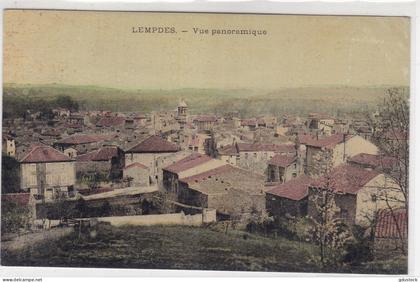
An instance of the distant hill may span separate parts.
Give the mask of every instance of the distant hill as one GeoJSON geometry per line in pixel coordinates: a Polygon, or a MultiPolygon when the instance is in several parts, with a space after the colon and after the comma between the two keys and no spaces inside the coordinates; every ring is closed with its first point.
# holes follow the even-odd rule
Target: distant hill
{"type": "Polygon", "coordinates": [[[68,95],[78,101],[82,109],[94,110],[128,111],[147,112],[158,110],[170,110],[175,109],[180,98],[185,99],[192,113],[213,113],[220,114],[231,111],[239,111],[243,117],[267,114],[278,116],[285,113],[302,114],[321,111],[336,114],[365,111],[373,109],[384,96],[388,87],[367,87],[363,88],[334,86],[328,87],[317,87],[285,88],[277,90],[239,89],[222,90],[218,89],[179,89],[173,90],[141,89],[137,90],[129,89],[119,89],[91,86],[78,86],[51,84],[47,85],[27,85],[5,84],[3,88],[4,92],[4,105],[15,98],[42,99],[48,100],[60,95],[68,95]]]}

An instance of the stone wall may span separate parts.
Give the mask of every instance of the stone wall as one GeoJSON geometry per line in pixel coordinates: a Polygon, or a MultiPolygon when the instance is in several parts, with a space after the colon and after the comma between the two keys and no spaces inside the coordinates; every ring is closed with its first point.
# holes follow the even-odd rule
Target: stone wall
{"type": "Polygon", "coordinates": [[[96,219],[100,222],[105,222],[109,223],[114,226],[133,225],[140,226],[163,225],[176,225],[199,226],[205,223],[214,222],[216,219],[216,211],[213,209],[204,209],[203,214],[185,215],[182,211],[181,213],[169,214],[148,215],[132,216],[108,217],[101,217],[96,219]]]}
{"type": "Polygon", "coordinates": [[[266,194],[266,208],[268,213],[276,218],[284,218],[285,215],[288,214],[292,216],[301,217],[306,216],[308,212],[308,200],[306,196],[303,200],[296,201],[285,198],[280,197],[270,194],[266,194]]]}
{"type": "Polygon", "coordinates": [[[254,172],[265,176],[267,168],[267,162],[276,154],[273,152],[257,151],[255,152],[240,152],[240,157],[239,161],[236,162],[237,166],[254,172]]]}
{"type": "Polygon", "coordinates": [[[317,177],[324,174],[330,170],[332,166],[331,162],[333,157],[333,150],[323,149],[316,147],[307,146],[306,153],[306,174],[311,175],[309,176],[317,177]]]}

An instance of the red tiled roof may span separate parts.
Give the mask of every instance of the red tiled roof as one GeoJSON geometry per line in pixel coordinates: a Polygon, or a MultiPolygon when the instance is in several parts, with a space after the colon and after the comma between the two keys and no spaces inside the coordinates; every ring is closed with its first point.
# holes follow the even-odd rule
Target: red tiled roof
{"type": "Polygon", "coordinates": [[[405,209],[399,209],[392,212],[392,214],[390,210],[382,210],[378,212],[377,223],[375,230],[375,238],[395,238],[406,239],[408,230],[407,225],[407,214],[405,209]]]}
{"type": "Polygon", "coordinates": [[[81,162],[85,162],[92,161],[93,159],[96,155],[98,151],[96,150],[91,152],[90,152],[76,156],[76,161],[81,162]]]}
{"type": "Polygon", "coordinates": [[[118,155],[118,149],[117,147],[113,147],[109,146],[111,147],[104,147],[99,149],[92,152],[77,156],[76,159],[78,161],[108,161],[112,159],[113,157],[117,157],[118,155]]]}
{"type": "Polygon", "coordinates": [[[306,144],[310,143],[317,140],[316,139],[314,136],[313,136],[309,134],[298,134],[298,142],[301,144],[306,144]]]}
{"type": "Polygon", "coordinates": [[[199,153],[194,153],[189,156],[178,161],[164,168],[166,170],[174,173],[178,173],[194,167],[202,164],[211,160],[212,158],[206,155],[198,154],[199,153]]]}
{"type": "Polygon", "coordinates": [[[43,145],[36,145],[38,146],[34,146],[28,154],[22,158],[21,162],[24,163],[39,163],[56,162],[60,162],[71,161],[71,160],[68,156],[57,150],[49,146],[43,145]]]}
{"type": "Polygon", "coordinates": [[[75,135],[60,140],[55,143],[60,144],[62,144],[75,145],[93,143],[97,142],[106,141],[112,139],[112,136],[106,135],[75,135]]]}
{"type": "Polygon", "coordinates": [[[310,119],[334,119],[327,114],[327,113],[310,113],[309,116],[310,119]]]}
{"type": "Polygon", "coordinates": [[[113,117],[105,117],[100,119],[96,124],[97,126],[106,127],[116,126],[123,125],[125,122],[125,118],[123,117],[115,116],[113,117]]]}
{"type": "Polygon", "coordinates": [[[118,157],[118,147],[108,146],[106,147],[100,148],[97,154],[93,160],[96,161],[101,161],[110,160],[114,157],[118,157]]]}
{"type": "Polygon", "coordinates": [[[308,188],[313,180],[310,176],[302,175],[285,183],[281,184],[266,192],[267,193],[275,195],[280,197],[289,199],[297,201],[305,198],[308,194],[308,188]]]}
{"type": "Polygon", "coordinates": [[[193,117],[193,121],[204,122],[215,122],[217,121],[217,117],[212,115],[201,115],[193,117]]]}
{"type": "Polygon", "coordinates": [[[356,128],[356,131],[360,133],[372,133],[372,129],[370,127],[366,126],[364,126],[356,128]]]}
{"type": "Polygon", "coordinates": [[[236,154],[240,152],[251,152],[256,151],[254,152],[261,151],[274,152],[283,153],[294,152],[295,148],[293,144],[264,144],[256,143],[252,144],[246,143],[237,143],[233,145],[229,145],[220,150],[220,154],[232,155],[236,154]]]}
{"type": "Polygon", "coordinates": [[[42,133],[41,134],[41,135],[46,136],[50,136],[57,137],[61,135],[61,134],[58,130],[54,129],[49,129],[51,130],[47,130],[42,133]]]}
{"type": "Polygon", "coordinates": [[[346,141],[352,137],[354,137],[350,135],[346,135],[346,138],[344,134],[336,134],[331,136],[316,140],[317,139],[311,140],[307,140],[307,143],[305,143],[309,146],[323,148],[331,148],[343,142],[344,142],[344,137],[346,141]]]}
{"type": "Polygon", "coordinates": [[[1,197],[2,201],[9,202],[13,202],[21,206],[26,206],[29,204],[31,195],[30,193],[10,193],[8,194],[2,194],[1,197]]]}
{"type": "Polygon", "coordinates": [[[138,162],[136,162],[131,164],[127,166],[126,166],[123,168],[124,170],[132,168],[137,167],[144,169],[148,169],[148,167],[138,162]]]}
{"type": "Polygon", "coordinates": [[[368,166],[374,168],[382,167],[383,168],[390,169],[397,161],[396,159],[392,157],[376,155],[363,153],[361,153],[349,159],[349,161],[355,163],[368,166]]]}
{"type": "Polygon", "coordinates": [[[257,124],[257,120],[253,119],[244,119],[242,120],[241,121],[241,126],[256,126],[257,124]]]}
{"type": "Polygon", "coordinates": [[[175,144],[168,141],[158,136],[154,135],[153,135],[128,150],[127,149],[127,153],[156,153],[175,152],[179,151],[179,147],[175,144]]]}
{"type": "Polygon", "coordinates": [[[227,164],[220,167],[215,168],[199,174],[180,179],[179,181],[189,184],[189,183],[198,182],[208,179],[208,178],[213,176],[222,174],[238,168],[236,168],[228,164],[227,164]]]}
{"type": "Polygon", "coordinates": [[[270,160],[269,160],[268,164],[277,166],[285,168],[286,167],[290,165],[296,160],[296,156],[284,155],[278,155],[280,154],[276,155],[270,160]]]}
{"type": "Polygon", "coordinates": [[[379,174],[379,172],[362,168],[352,166],[348,165],[340,165],[332,170],[327,176],[321,177],[315,180],[311,185],[316,187],[323,188],[323,187],[332,189],[333,191],[338,192],[353,194],[357,194],[359,190],[363,188],[367,183],[379,174]],[[328,187],[324,186],[328,185],[328,187]]]}

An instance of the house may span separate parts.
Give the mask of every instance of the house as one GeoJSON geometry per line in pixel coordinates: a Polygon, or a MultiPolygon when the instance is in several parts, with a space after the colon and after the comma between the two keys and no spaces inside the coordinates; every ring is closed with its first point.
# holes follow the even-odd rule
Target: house
{"type": "Polygon", "coordinates": [[[100,148],[105,141],[113,140],[113,136],[109,135],[87,134],[76,134],[78,135],[73,135],[62,139],[54,143],[54,147],[62,151],[66,150],[68,148],[74,148],[78,152],[83,154],[96,149],[100,148]]]}
{"type": "Polygon", "coordinates": [[[3,138],[2,149],[3,154],[4,154],[11,157],[15,157],[16,155],[16,147],[15,140],[12,136],[5,134],[3,134],[2,140],[3,138]]]}
{"type": "Polygon", "coordinates": [[[71,113],[72,112],[68,109],[63,108],[59,107],[60,108],[56,108],[51,111],[57,116],[60,117],[69,117],[71,113]]]}
{"type": "Polygon", "coordinates": [[[234,143],[234,144],[226,146],[222,148],[218,149],[218,155],[220,159],[226,163],[243,168],[244,169],[250,170],[263,175],[266,174],[267,166],[268,161],[276,155],[296,155],[296,150],[294,144],[278,144],[250,143],[234,143]]]}
{"type": "Polygon", "coordinates": [[[53,200],[61,196],[66,197],[73,194],[75,181],[75,168],[74,161],[61,152],[49,146],[41,145],[34,145],[30,151],[24,156],[20,162],[21,164],[21,189],[24,191],[29,192],[38,199],[53,200]]]}
{"type": "Polygon", "coordinates": [[[193,124],[194,124],[198,131],[212,131],[214,127],[217,122],[217,117],[213,115],[200,115],[198,116],[194,116],[192,119],[193,124]]]}
{"type": "Polygon", "coordinates": [[[395,210],[385,209],[379,211],[377,215],[376,226],[375,225],[374,247],[373,247],[375,251],[390,251],[403,248],[405,250],[407,250],[408,242],[408,219],[406,209],[397,209],[395,210]]]}
{"type": "Polygon", "coordinates": [[[70,158],[73,159],[77,158],[76,157],[79,153],[75,148],[69,147],[65,149],[64,148],[63,153],[66,155],[70,158]]]}
{"type": "Polygon", "coordinates": [[[249,171],[226,164],[213,169],[183,178],[179,179],[179,187],[178,198],[180,202],[189,205],[207,208],[214,208],[219,215],[227,216],[232,219],[237,220],[245,219],[252,215],[257,216],[263,216],[265,213],[265,198],[264,177],[249,171]]]}
{"type": "Polygon", "coordinates": [[[124,129],[129,130],[134,130],[136,128],[136,124],[134,119],[129,118],[125,119],[124,128],[124,129]]]}
{"type": "Polygon", "coordinates": [[[142,164],[149,168],[154,183],[161,180],[159,177],[162,167],[167,163],[166,159],[180,150],[179,146],[162,138],[162,137],[156,135],[152,135],[142,141],[136,145],[125,151],[125,165],[127,166],[133,163],[137,162],[142,164]]]}
{"type": "Polygon", "coordinates": [[[207,140],[211,139],[211,136],[208,134],[202,133],[199,133],[195,134],[188,136],[188,149],[192,151],[197,152],[201,154],[205,154],[206,152],[206,142],[208,142],[207,140]]]}
{"type": "Polygon", "coordinates": [[[151,181],[150,179],[149,172],[149,168],[142,164],[137,162],[133,163],[129,165],[124,167],[123,172],[123,179],[127,182],[128,186],[149,186],[151,181]]]}
{"type": "Polygon", "coordinates": [[[179,192],[179,184],[178,179],[184,178],[211,170],[226,165],[222,161],[212,158],[206,155],[195,153],[193,153],[188,156],[177,161],[168,166],[163,168],[163,185],[166,191],[173,193],[177,195],[179,192]]]}
{"type": "Polygon", "coordinates": [[[101,178],[113,181],[122,178],[122,170],[124,167],[124,153],[119,147],[115,146],[105,146],[97,150],[84,154],[77,156],[75,165],[77,178],[79,179],[85,176],[90,176],[95,175],[95,177],[99,175],[101,178]]]}
{"type": "Polygon", "coordinates": [[[363,137],[364,138],[368,140],[371,140],[373,134],[373,130],[372,129],[370,126],[361,126],[354,128],[354,129],[358,135],[363,137]]]}
{"type": "Polygon", "coordinates": [[[333,128],[335,120],[331,117],[324,113],[313,113],[309,115],[308,122],[308,128],[312,131],[321,133],[327,135],[331,135],[333,128]]]}
{"type": "Polygon", "coordinates": [[[306,216],[308,212],[308,189],[313,180],[310,176],[302,175],[287,182],[270,188],[266,193],[266,208],[268,213],[276,219],[284,218],[287,215],[299,217],[306,216]]]}
{"type": "Polygon", "coordinates": [[[315,139],[310,138],[306,138],[305,143],[306,154],[305,159],[305,173],[312,176],[318,176],[328,171],[331,167],[335,167],[345,163],[347,159],[359,154],[362,153],[377,155],[379,150],[376,145],[365,139],[357,135],[336,134],[328,137],[315,139]]]}
{"type": "Polygon", "coordinates": [[[71,114],[67,119],[69,124],[76,124],[82,126],[86,125],[85,124],[85,117],[83,115],[77,114],[71,114]]]}
{"type": "Polygon", "coordinates": [[[291,127],[291,125],[285,124],[279,124],[281,125],[277,125],[276,130],[276,134],[284,136],[286,136],[289,131],[291,127]]]}
{"type": "Polygon", "coordinates": [[[240,122],[240,127],[243,129],[251,131],[252,130],[254,130],[259,127],[257,119],[253,118],[254,119],[242,119],[240,122]]]}
{"type": "Polygon", "coordinates": [[[122,127],[125,125],[126,121],[125,117],[117,116],[109,116],[101,118],[96,124],[96,127],[103,128],[115,128],[122,127]]]}
{"type": "Polygon", "coordinates": [[[339,217],[349,224],[355,224],[365,226],[369,226],[374,219],[377,211],[387,208],[388,205],[395,208],[403,205],[404,201],[404,197],[397,183],[385,174],[375,171],[344,164],[333,169],[330,173],[315,180],[309,187],[309,192],[308,215],[316,218],[317,214],[315,201],[323,190],[328,190],[334,194],[334,201],[338,208],[337,217],[339,217]]]}
{"type": "Polygon", "coordinates": [[[200,144],[201,146],[201,152],[199,153],[204,153],[204,147],[200,140],[199,136],[192,135],[188,137],[187,146],[188,150],[195,152],[199,152],[200,144]]]}
{"type": "Polygon", "coordinates": [[[275,117],[269,116],[265,116],[263,117],[258,119],[258,122],[263,121],[261,122],[266,128],[270,128],[272,129],[276,128],[277,124],[277,118],[275,117]]]}
{"type": "Polygon", "coordinates": [[[381,171],[388,172],[388,173],[392,170],[394,166],[398,164],[398,160],[392,157],[380,155],[377,155],[361,153],[359,154],[354,156],[348,159],[348,161],[347,161],[350,165],[357,166],[368,169],[380,170],[381,171]]]}
{"type": "Polygon", "coordinates": [[[177,119],[177,112],[175,111],[161,111],[159,112],[152,112],[151,115],[151,126],[153,129],[155,134],[159,133],[163,133],[172,132],[179,130],[181,125],[180,124],[177,119]]]}
{"type": "Polygon", "coordinates": [[[285,155],[277,154],[272,158],[268,161],[267,174],[267,182],[278,182],[283,183],[295,178],[299,175],[301,171],[298,167],[298,160],[296,155],[285,155]]]}

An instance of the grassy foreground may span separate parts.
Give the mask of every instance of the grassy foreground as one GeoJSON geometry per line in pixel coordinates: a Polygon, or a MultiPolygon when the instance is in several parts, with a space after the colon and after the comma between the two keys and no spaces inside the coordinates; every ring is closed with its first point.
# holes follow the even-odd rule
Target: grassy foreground
{"type": "MultiPolygon", "coordinates": [[[[317,249],[311,244],[292,241],[282,238],[271,239],[256,235],[251,235],[236,231],[231,231],[226,234],[204,228],[190,227],[134,227],[130,226],[122,227],[101,226],[94,231],[87,232],[79,238],[76,231],[71,234],[58,240],[37,245],[18,252],[2,252],[2,265],[74,267],[93,267],[163,269],[218,270],[298,272],[321,272],[318,266],[312,263],[311,257],[317,254],[317,249]]],[[[334,272],[384,273],[404,272],[405,261],[375,263],[354,269],[330,270],[323,270],[334,272]]]]}

